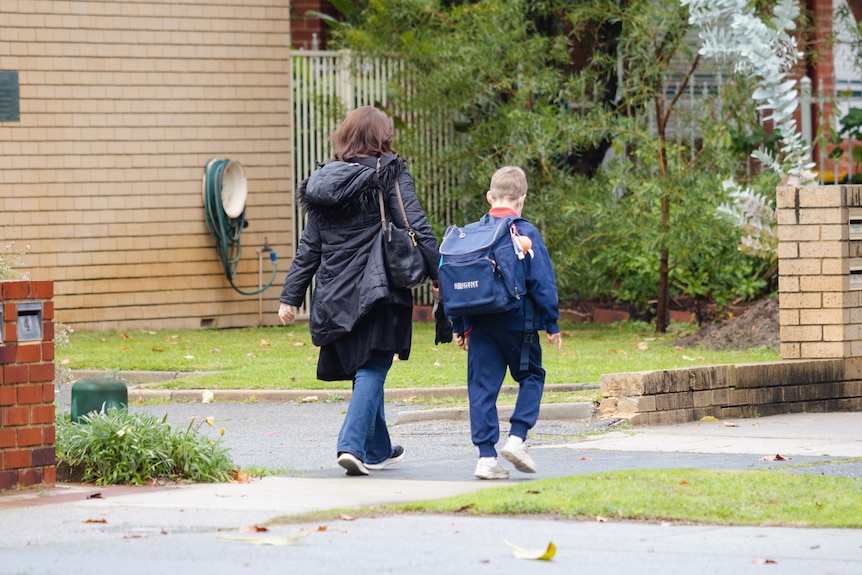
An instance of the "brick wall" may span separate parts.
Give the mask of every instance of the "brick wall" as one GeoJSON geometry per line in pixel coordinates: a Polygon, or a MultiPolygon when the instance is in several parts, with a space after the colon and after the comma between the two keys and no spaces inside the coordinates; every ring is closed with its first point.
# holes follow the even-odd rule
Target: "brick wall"
{"type": "MultiPolygon", "coordinates": [[[[2,316],[0,351],[0,490],[44,484],[54,484],[56,479],[54,442],[55,444],[54,365],[52,281],[0,281],[0,305],[2,316]],[[41,308],[41,339],[30,340],[31,332],[22,333],[19,329],[19,308],[23,304],[39,304],[41,308]]],[[[32,330],[32,323],[27,323],[27,328],[32,330]]]]}
{"type": "Polygon", "coordinates": [[[805,187],[779,187],[777,193],[777,211],[779,246],[779,287],[781,358],[786,359],[841,358],[862,356],[862,313],[860,309],[862,290],[850,289],[850,257],[862,248],[862,241],[850,241],[849,208],[851,204],[862,207],[862,186],[809,186],[805,187]]]}
{"type": "MultiPolygon", "coordinates": [[[[201,185],[204,166],[210,158],[229,158],[243,165],[249,188],[246,215],[251,225],[242,234],[243,253],[235,284],[248,291],[258,288],[258,250],[266,239],[279,256],[280,278],[263,296],[263,322],[275,325],[279,288],[293,252],[293,203],[289,37],[290,15],[289,0],[249,0],[242,2],[145,0],[53,2],[38,0],[0,1],[0,58],[3,70],[18,71],[20,87],[20,122],[0,122],[0,238],[19,247],[30,246],[24,261],[33,279],[54,281],[57,320],[78,329],[195,328],[211,324],[224,327],[258,324],[258,298],[239,295],[230,287],[205,224],[201,185]]],[[[264,257],[264,282],[270,278],[271,263],[264,257]]]]}
{"type": "Polygon", "coordinates": [[[296,49],[309,50],[314,49],[314,35],[317,39],[317,49],[322,50],[326,49],[331,33],[331,26],[308,12],[312,11],[325,14],[341,19],[339,12],[327,0],[292,0],[291,5],[291,46],[296,49]]]}

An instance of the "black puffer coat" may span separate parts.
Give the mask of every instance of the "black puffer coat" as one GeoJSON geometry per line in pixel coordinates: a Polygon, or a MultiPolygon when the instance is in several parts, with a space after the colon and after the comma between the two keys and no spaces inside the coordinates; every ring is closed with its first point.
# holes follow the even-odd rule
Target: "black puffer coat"
{"type": "Polygon", "coordinates": [[[411,178],[402,159],[396,155],[382,156],[379,174],[376,168],[377,158],[362,158],[349,162],[333,161],[324,165],[298,187],[297,200],[308,217],[298,249],[286,278],[280,301],[296,307],[301,304],[312,277],[316,276],[311,305],[310,326],[313,344],[321,346],[317,377],[325,380],[350,379],[358,368],[376,351],[398,353],[401,359],[408,359],[410,346],[412,310],[412,296],[409,290],[388,287],[383,258],[378,190],[383,189],[389,219],[404,227],[393,182],[398,178],[408,219],[417,236],[432,278],[437,278],[438,243],[422,210],[411,178]]]}

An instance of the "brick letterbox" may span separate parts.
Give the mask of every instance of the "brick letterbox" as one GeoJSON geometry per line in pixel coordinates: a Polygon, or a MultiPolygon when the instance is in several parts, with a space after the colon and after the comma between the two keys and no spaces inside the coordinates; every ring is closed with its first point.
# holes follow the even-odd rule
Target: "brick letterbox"
{"type": "Polygon", "coordinates": [[[55,451],[54,360],[53,281],[5,280],[0,282],[0,387],[0,490],[46,484],[54,484],[56,480],[55,451]]]}

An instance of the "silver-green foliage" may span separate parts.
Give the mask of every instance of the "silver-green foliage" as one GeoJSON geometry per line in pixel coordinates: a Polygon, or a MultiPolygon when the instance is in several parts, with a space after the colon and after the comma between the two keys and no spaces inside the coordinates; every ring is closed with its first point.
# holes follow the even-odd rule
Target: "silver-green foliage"
{"type": "MultiPolygon", "coordinates": [[[[777,0],[771,15],[766,22],[748,0],[679,0],[690,9],[690,23],[698,28],[702,44],[700,54],[733,61],[737,72],[753,80],[757,86],[752,95],[760,110],[770,112],[762,121],[771,121],[780,136],[779,152],[774,154],[764,149],[756,150],[752,155],[765,166],[782,175],[788,184],[806,184],[812,181],[810,170],[814,167],[809,146],[803,139],[793,115],[798,105],[798,92],[793,70],[802,55],[793,36],[800,10],[797,0],[777,0]]],[[[777,246],[774,209],[770,198],[728,180],[724,189],[729,192],[731,202],[720,207],[719,212],[737,223],[746,235],[739,246],[746,252],[766,257],[773,257],[777,246]]]]}
{"type": "Polygon", "coordinates": [[[58,465],[67,467],[74,473],[81,474],[81,481],[102,484],[147,484],[156,479],[184,480],[198,482],[220,482],[229,480],[235,467],[229,456],[229,450],[216,440],[200,435],[191,422],[185,431],[176,431],[165,420],[146,413],[130,413],[125,410],[110,409],[105,412],[82,415],[83,423],[72,422],[68,414],[59,414],[56,423],[56,456],[58,465]]]}

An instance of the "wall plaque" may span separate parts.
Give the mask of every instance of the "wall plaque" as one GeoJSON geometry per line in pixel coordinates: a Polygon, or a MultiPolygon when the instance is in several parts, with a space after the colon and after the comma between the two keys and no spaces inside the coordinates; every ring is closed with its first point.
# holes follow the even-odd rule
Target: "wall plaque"
{"type": "Polygon", "coordinates": [[[0,71],[0,122],[20,122],[20,100],[19,79],[17,71],[0,71]]]}

